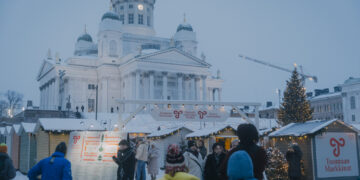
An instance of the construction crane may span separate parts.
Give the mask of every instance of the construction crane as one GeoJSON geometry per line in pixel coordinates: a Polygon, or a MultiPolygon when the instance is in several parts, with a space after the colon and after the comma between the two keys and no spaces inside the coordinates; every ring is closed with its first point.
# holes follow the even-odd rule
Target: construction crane
{"type": "MultiPolygon", "coordinates": [[[[247,56],[241,55],[239,55],[239,58],[243,58],[243,59],[247,60],[260,64],[264,65],[277,69],[288,72],[292,73],[293,70],[288,69],[278,66],[272,64],[256,59],[247,56]]],[[[301,65],[299,66],[295,63],[294,64],[295,68],[299,67],[300,71],[299,74],[301,76],[302,84],[305,85],[305,80],[307,79],[316,83],[317,83],[318,80],[316,76],[314,76],[306,74],[303,73],[303,69],[301,65]]]]}

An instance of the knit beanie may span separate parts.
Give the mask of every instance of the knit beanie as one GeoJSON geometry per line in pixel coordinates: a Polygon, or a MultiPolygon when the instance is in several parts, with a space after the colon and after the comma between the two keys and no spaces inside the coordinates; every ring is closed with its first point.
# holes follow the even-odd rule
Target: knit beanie
{"type": "Polygon", "coordinates": [[[228,162],[227,167],[227,175],[229,180],[236,180],[240,179],[247,180],[256,180],[256,178],[254,178],[253,167],[252,161],[250,157],[246,151],[240,150],[231,155],[228,162]]]}
{"type": "Polygon", "coordinates": [[[181,153],[179,145],[175,144],[170,144],[172,145],[169,145],[166,157],[165,169],[165,173],[171,175],[169,176],[174,176],[176,172],[187,172],[188,170],[186,166],[185,165],[185,161],[184,157],[181,153]]]}
{"type": "Polygon", "coordinates": [[[55,150],[55,152],[60,152],[64,154],[65,155],[67,151],[67,148],[65,142],[62,142],[58,144],[55,150]]]}
{"type": "Polygon", "coordinates": [[[120,141],[119,145],[125,145],[129,147],[130,146],[128,141],[124,139],[120,141]]]}
{"type": "Polygon", "coordinates": [[[0,145],[0,153],[7,153],[7,145],[3,143],[1,144],[0,145]]]}

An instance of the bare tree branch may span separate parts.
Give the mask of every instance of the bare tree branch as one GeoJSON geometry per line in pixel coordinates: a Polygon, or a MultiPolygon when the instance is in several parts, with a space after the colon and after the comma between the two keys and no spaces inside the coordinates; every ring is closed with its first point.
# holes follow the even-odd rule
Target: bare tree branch
{"type": "Polygon", "coordinates": [[[14,112],[14,109],[19,108],[22,104],[23,96],[22,94],[15,91],[9,90],[4,94],[6,101],[7,99],[7,104],[8,108],[12,111],[10,112],[14,112]]]}

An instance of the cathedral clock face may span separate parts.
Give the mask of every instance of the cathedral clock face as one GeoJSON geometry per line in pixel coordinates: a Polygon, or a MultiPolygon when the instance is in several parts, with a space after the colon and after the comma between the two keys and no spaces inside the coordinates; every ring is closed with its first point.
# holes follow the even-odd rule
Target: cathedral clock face
{"type": "Polygon", "coordinates": [[[144,7],[142,6],[144,5],[140,4],[138,6],[138,10],[142,11],[144,7]]]}

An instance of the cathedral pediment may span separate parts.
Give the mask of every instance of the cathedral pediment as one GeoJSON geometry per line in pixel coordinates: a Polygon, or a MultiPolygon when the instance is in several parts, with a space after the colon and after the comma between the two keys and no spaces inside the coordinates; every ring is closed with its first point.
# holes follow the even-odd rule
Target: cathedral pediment
{"type": "Polygon", "coordinates": [[[54,64],[53,63],[48,61],[49,60],[43,60],[43,62],[40,68],[37,78],[37,80],[41,79],[42,75],[43,76],[48,72],[54,67],[54,64]]]}
{"type": "Polygon", "coordinates": [[[211,65],[208,63],[198,58],[176,48],[172,48],[170,49],[157,51],[152,53],[142,55],[137,57],[137,60],[147,62],[159,63],[170,64],[183,65],[190,66],[205,67],[209,68],[211,65]]]}

